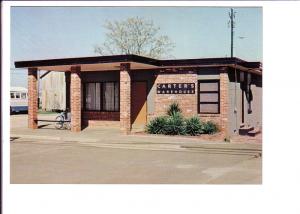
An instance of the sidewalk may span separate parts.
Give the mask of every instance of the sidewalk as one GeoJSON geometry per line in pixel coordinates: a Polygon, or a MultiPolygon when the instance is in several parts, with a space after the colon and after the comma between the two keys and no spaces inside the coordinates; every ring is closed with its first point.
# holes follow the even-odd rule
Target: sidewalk
{"type": "MultiPolygon", "coordinates": [[[[76,133],[72,132],[69,130],[56,130],[53,123],[39,123],[40,128],[35,130],[27,128],[27,115],[13,115],[11,118],[11,137],[16,138],[29,139],[43,141],[52,141],[62,143],[78,143],[84,145],[100,147],[121,148],[142,149],[182,151],[183,150],[203,151],[207,152],[216,150],[221,151],[233,151],[239,153],[243,151],[250,152],[254,151],[261,153],[261,144],[247,143],[233,143],[235,144],[219,141],[209,141],[198,138],[194,138],[182,136],[167,136],[139,134],[124,135],[120,132],[119,128],[114,126],[108,127],[87,128],[80,132],[76,133]]],[[[51,119],[55,118],[55,115],[39,115],[39,119],[51,119]]]]}

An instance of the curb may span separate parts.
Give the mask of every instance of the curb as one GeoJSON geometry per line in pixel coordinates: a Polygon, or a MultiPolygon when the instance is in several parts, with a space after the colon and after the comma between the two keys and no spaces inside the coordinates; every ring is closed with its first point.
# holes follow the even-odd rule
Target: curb
{"type": "Polygon", "coordinates": [[[10,137],[24,138],[31,139],[35,139],[50,140],[61,140],[61,137],[44,136],[36,135],[28,135],[16,134],[18,135],[14,134],[11,134],[10,137]]]}
{"type": "Polygon", "coordinates": [[[27,139],[44,140],[49,140],[66,141],[64,142],[73,141],[80,141],[89,143],[93,143],[98,141],[98,139],[77,138],[71,137],[55,137],[51,136],[37,135],[33,135],[15,134],[11,134],[10,137],[24,138],[27,139]]]}
{"type": "Polygon", "coordinates": [[[132,133],[126,136],[133,137],[149,138],[158,139],[170,139],[170,141],[175,140],[180,140],[187,141],[185,140],[192,141],[194,143],[206,143],[215,144],[219,144],[223,143],[226,144],[228,143],[222,140],[216,140],[202,139],[190,137],[179,136],[167,135],[169,136],[154,134],[145,135],[141,134],[132,133]]]}

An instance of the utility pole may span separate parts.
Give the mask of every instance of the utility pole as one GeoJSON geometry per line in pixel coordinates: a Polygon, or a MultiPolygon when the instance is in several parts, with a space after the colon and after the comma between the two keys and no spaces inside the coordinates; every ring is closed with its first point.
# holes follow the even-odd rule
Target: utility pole
{"type": "Polygon", "coordinates": [[[229,13],[229,17],[230,19],[228,24],[230,24],[231,32],[231,59],[233,56],[233,49],[234,45],[233,47],[234,41],[234,36],[235,20],[234,22],[236,12],[234,12],[233,8],[231,8],[229,13]]]}

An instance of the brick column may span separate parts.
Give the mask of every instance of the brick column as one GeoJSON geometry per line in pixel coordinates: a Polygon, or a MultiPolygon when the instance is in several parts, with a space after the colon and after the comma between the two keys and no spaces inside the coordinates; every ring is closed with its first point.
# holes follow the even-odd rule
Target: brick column
{"type": "Polygon", "coordinates": [[[130,64],[128,63],[121,63],[120,66],[120,126],[122,133],[127,134],[129,134],[131,130],[131,83],[130,68],[130,64]]]}
{"type": "Polygon", "coordinates": [[[71,87],[70,93],[71,99],[70,103],[71,109],[71,131],[73,132],[77,132],[81,131],[81,79],[80,70],[81,70],[80,66],[72,66],[71,69],[71,79],[70,83],[71,87]]]}
{"type": "Polygon", "coordinates": [[[38,102],[38,97],[37,78],[37,68],[28,68],[28,128],[37,129],[37,122],[38,102]]]}
{"type": "Polygon", "coordinates": [[[229,85],[228,68],[226,67],[222,67],[220,71],[220,113],[221,119],[220,123],[221,127],[221,131],[225,136],[223,137],[228,137],[229,135],[229,85]]]}

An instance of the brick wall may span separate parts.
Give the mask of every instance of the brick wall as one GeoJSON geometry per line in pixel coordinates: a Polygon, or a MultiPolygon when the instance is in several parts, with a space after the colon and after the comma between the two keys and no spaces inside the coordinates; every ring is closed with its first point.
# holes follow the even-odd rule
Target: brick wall
{"type": "Polygon", "coordinates": [[[37,129],[37,122],[38,102],[37,75],[37,69],[35,68],[28,68],[28,128],[37,129]]]}
{"type": "Polygon", "coordinates": [[[83,114],[83,120],[96,120],[113,121],[119,121],[120,119],[120,112],[107,112],[91,111],[84,111],[83,114]]]}
{"type": "Polygon", "coordinates": [[[208,122],[206,121],[211,121],[218,125],[218,128],[222,129],[221,128],[221,115],[219,114],[198,114],[198,115],[201,119],[203,121],[208,122]]]}
{"type": "Polygon", "coordinates": [[[197,115],[197,73],[194,71],[180,71],[182,72],[176,71],[178,72],[164,72],[159,73],[155,81],[154,88],[155,86],[155,111],[154,115],[151,115],[151,119],[153,116],[157,116],[166,114],[166,111],[170,104],[174,102],[177,102],[182,110],[183,116],[190,116],[197,115]],[[156,94],[156,87],[158,83],[195,83],[195,94],[156,94]]]}
{"type": "Polygon", "coordinates": [[[111,127],[120,126],[120,113],[118,112],[107,112],[89,111],[85,111],[82,113],[83,123],[85,126],[94,127],[111,127]]]}

